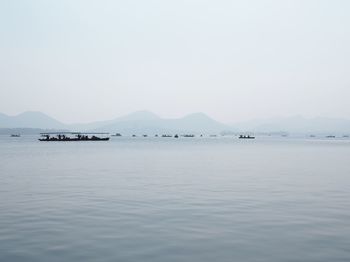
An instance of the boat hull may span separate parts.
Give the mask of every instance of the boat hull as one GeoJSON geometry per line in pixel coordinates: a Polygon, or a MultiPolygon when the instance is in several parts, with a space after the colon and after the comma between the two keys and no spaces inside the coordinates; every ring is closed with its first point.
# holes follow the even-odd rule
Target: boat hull
{"type": "Polygon", "coordinates": [[[111,138],[108,137],[106,138],[92,138],[84,139],[72,138],[58,139],[54,138],[56,139],[45,139],[47,138],[42,139],[38,139],[39,141],[50,142],[64,142],[77,141],[81,142],[88,141],[107,141],[111,138]]]}

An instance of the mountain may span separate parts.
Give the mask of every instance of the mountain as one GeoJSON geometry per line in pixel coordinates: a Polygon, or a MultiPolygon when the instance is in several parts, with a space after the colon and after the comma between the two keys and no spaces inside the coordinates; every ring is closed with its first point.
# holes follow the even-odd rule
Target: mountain
{"type": "Polygon", "coordinates": [[[139,111],[123,117],[118,118],[107,124],[96,129],[96,131],[103,131],[115,133],[116,132],[127,134],[153,134],[157,133],[161,134],[166,133],[218,133],[224,130],[228,130],[233,129],[228,126],[218,122],[202,113],[197,113],[185,116],[186,117],[175,119],[163,119],[153,113],[146,111],[139,111]]]}
{"type": "Polygon", "coordinates": [[[350,133],[350,120],[345,119],[331,118],[318,117],[312,118],[305,118],[301,116],[293,116],[289,117],[280,117],[265,119],[261,119],[249,121],[234,124],[231,126],[241,131],[245,131],[247,130],[257,132],[276,132],[283,131],[293,133],[350,133]]]}
{"type": "Polygon", "coordinates": [[[313,118],[305,118],[301,116],[279,117],[263,119],[259,119],[228,125],[223,124],[211,118],[203,113],[195,113],[187,115],[181,118],[171,119],[162,118],[151,112],[147,111],[139,111],[120,117],[105,121],[101,121],[82,124],[65,124],[41,112],[29,111],[15,116],[10,116],[0,113],[0,128],[23,128],[46,129],[81,131],[93,131],[128,134],[163,134],[167,133],[172,134],[177,133],[182,134],[187,133],[202,134],[216,134],[223,131],[234,132],[240,131],[265,132],[313,133],[318,134],[324,133],[345,134],[350,134],[350,120],[344,119],[319,117],[313,118]]]}
{"type": "MultiPolygon", "coordinates": [[[[81,124],[75,124],[69,125],[70,130],[89,131],[103,131],[107,132],[107,130],[112,130],[114,125],[117,123],[122,123],[122,122],[131,124],[133,123],[137,123],[137,126],[142,126],[146,122],[158,120],[160,119],[158,116],[151,112],[145,111],[137,111],[127,115],[110,120],[93,122],[89,123],[81,124]]],[[[130,127],[132,130],[132,125],[130,127]]],[[[115,130],[111,131],[114,132],[115,130]]]]}
{"type": "Polygon", "coordinates": [[[0,128],[39,128],[43,129],[47,128],[54,129],[64,129],[68,126],[51,117],[43,113],[34,111],[28,111],[15,116],[9,116],[1,113],[0,116],[0,128]]]}
{"type": "Polygon", "coordinates": [[[218,122],[202,113],[196,113],[188,115],[182,118],[172,119],[164,119],[149,111],[139,111],[120,117],[111,120],[94,122],[83,124],[72,124],[68,125],[60,122],[55,119],[50,117],[44,113],[28,111],[16,116],[8,116],[4,114],[0,114],[0,128],[29,128],[52,129],[62,129],[74,131],[91,131],[106,132],[128,134],[145,134],[184,133],[218,133],[225,130],[232,130],[231,127],[218,122]]]}

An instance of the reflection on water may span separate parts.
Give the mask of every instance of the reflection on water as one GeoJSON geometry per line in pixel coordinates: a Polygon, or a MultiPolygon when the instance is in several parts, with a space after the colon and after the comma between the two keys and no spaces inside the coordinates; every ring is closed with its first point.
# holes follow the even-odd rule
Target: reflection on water
{"type": "Polygon", "coordinates": [[[0,261],[220,261],[350,261],[350,167],[349,163],[350,141],[322,141],[257,139],[253,141],[246,141],[230,138],[176,139],[158,138],[114,138],[108,142],[39,143],[35,137],[25,136],[18,138],[0,137],[0,261]]]}

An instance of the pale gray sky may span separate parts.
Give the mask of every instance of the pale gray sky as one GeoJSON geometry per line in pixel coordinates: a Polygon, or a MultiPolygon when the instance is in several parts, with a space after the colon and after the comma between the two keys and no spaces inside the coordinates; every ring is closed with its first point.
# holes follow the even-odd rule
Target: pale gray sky
{"type": "Polygon", "coordinates": [[[222,0],[168,0],[80,1],[70,0],[50,1],[0,0],[0,112],[14,114],[29,110],[39,110],[66,122],[83,122],[113,118],[137,110],[148,109],[164,117],[177,117],[188,113],[201,111],[223,122],[233,122],[247,119],[280,115],[328,116],[350,118],[350,1],[344,0],[274,0],[250,0],[244,1],[222,0]]]}

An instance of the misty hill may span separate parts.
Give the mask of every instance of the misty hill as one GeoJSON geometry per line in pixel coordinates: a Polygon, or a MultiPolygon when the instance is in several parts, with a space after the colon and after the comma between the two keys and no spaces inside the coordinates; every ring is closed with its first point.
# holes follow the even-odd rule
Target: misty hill
{"type": "Polygon", "coordinates": [[[15,116],[10,116],[0,113],[0,128],[30,128],[51,129],[64,129],[68,126],[43,113],[34,111],[28,111],[15,116]]]}
{"type": "Polygon", "coordinates": [[[161,118],[152,112],[146,111],[139,111],[120,117],[105,121],[101,121],[84,124],[77,124],[71,125],[65,124],[41,112],[28,111],[15,116],[10,116],[0,113],[0,128],[23,128],[46,129],[81,131],[101,131],[113,133],[132,134],[138,134],[189,133],[200,134],[219,133],[223,131],[241,131],[264,132],[314,133],[350,133],[350,120],[333,118],[325,118],[321,117],[313,118],[305,118],[300,116],[284,117],[280,117],[248,121],[234,124],[230,126],[221,123],[213,119],[202,113],[198,113],[190,114],[182,118],[170,119],[161,118]]]}
{"type": "Polygon", "coordinates": [[[230,130],[233,128],[218,122],[202,113],[197,113],[188,115],[182,118],[174,119],[164,119],[149,111],[139,111],[107,121],[101,121],[84,124],[74,124],[70,125],[62,123],[41,112],[31,112],[25,112],[16,116],[8,116],[4,114],[0,114],[0,128],[28,128],[51,129],[62,129],[74,131],[96,131],[129,134],[133,134],[176,133],[184,133],[188,132],[195,133],[218,133],[225,130],[230,130]]]}
{"type": "Polygon", "coordinates": [[[333,118],[325,118],[321,117],[311,118],[305,118],[301,116],[293,116],[289,117],[279,117],[267,119],[254,120],[245,122],[243,122],[231,125],[241,131],[245,131],[247,130],[257,132],[277,132],[282,131],[294,133],[350,133],[350,120],[333,118]]]}
{"type": "Polygon", "coordinates": [[[228,130],[233,129],[228,126],[218,122],[202,113],[197,113],[188,115],[182,118],[174,119],[164,119],[148,111],[139,111],[123,117],[117,118],[107,124],[96,129],[96,131],[117,132],[127,134],[134,134],[175,133],[184,133],[188,132],[195,133],[218,133],[224,130],[228,130]]]}

